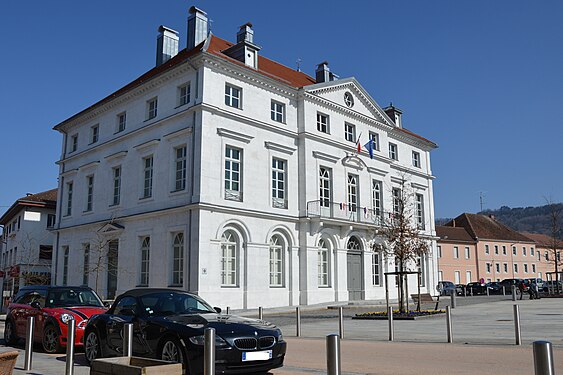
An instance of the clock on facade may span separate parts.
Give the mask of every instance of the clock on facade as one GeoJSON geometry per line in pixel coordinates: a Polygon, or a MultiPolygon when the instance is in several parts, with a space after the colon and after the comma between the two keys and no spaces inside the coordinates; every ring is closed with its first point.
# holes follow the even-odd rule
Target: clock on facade
{"type": "Polygon", "coordinates": [[[354,99],[352,94],[350,92],[346,92],[344,95],[344,100],[345,104],[349,107],[353,107],[354,103],[354,99]]]}

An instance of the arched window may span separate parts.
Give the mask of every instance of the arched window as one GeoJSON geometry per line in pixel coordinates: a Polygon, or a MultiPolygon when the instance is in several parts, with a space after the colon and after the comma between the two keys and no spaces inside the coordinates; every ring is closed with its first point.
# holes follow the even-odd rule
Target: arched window
{"type": "Polygon", "coordinates": [[[237,236],[231,231],[226,231],[223,235],[221,241],[221,251],[222,255],[221,262],[221,282],[223,286],[237,286],[238,282],[238,265],[239,243],[237,236]]]}
{"type": "Polygon", "coordinates": [[[140,272],[139,285],[144,286],[149,286],[149,271],[150,249],[150,237],[147,236],[142,238],[140,252],[141,250],[140,267],[140,272]]]}
{"type": "Polygon", "coordinates": [[[279,287],[284,285],[284,261],[285,243],[282,238],[278,235],[274,235],[270,240],[269,254],[270,274],[270,286],[279,287]]]}
{"type": "Polygon", "coordinates": [[[183,279],[184,271],[183,273],[184,253],[184,234],[181,232],[174,235],[173,246],[173,258],[172,281],[172,285],[183,285],[183,279]]]}
{"type": "Polygon", "coordinates": [[[348,242],[347,245],[347,249],[350,250],[361,250],[361,246],[359,242],[356,237],[351,237],[348,242]]]}
{"type": "Polygon", "coordinates": [[[329,271],[330,267],[329,258],[330,253],[328,244],[324,239],[320,239],[318,245],[318,287],[326,287],[330,286],[329,282],[330,278],[329,271]]]}

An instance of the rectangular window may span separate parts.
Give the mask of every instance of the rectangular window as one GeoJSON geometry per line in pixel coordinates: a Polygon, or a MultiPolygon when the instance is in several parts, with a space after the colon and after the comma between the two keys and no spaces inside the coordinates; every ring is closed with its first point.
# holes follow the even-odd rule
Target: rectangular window
{"type": "Polygon", "coordinates": [[[425,288],[426,284],[426,259],[425,255],[421,255],[423,256],[418,257],[417,261],[418,265],[418,270],[420,273],[420,286],[425,288]]]}
{"type": "Polygon", "coordinates": [[[469,247],[465,247],[465,259],[470,259],[470,249],[469,247]]]}
{"type": "Polygon", "coordinates": [[[377,180],[372,180],[372,204],[373,214],[374,214],[376,218],[381,218],[383,216],[382,195],[382,182],[377,180]]]}
{"type": "Polygon", "coordinates": [[[457,246],[454,246],[453,249],[453,257],[456,259],[460,258],[459,257],[459,250],[457,246]]]}
{"type": "Polygon", "coordinates": [[[461,282],[460,271],[454,271],[454,282],[455,284],[459,284],[461,282]]]}
{"type": "Polygon", "coordinates": [[[549,259],[549,255],[547,251],[545,253],[545,260],[548,261],[549,259]]]}
{"type": "Polygon", "coordinates": [[[147,101],[146,106],[146,119],[149,120],[154,118],[157,116],[158,104],[158,100],[156,97],[147,101]]]}
{"type": "Polygon", "coordinates": [[[90,130],[90,144],[97,143],[99,139],[99,124],[95,124],[97,125],[92,126],[90,130]]]}
{"type": "Polygon", "coordinates": [[[503,244],[502,249],[503,255],[507,255],[507,252],[505,244],[504,246],[503,244]]]}
{"type": "Polygon", "coordinates": [[[331,197],[332,179],[332,174],[330,169],[324,167],[320,167],[319,172],[320,190],[319,194],[320,204],[321,207],[330,208],[331,197]]]}
{"type": "Polygon", "coordinates": [[[149,286],[149,272],[150,250],[150,237],[146,236],[141,238],[140,259],[140,264],[139,285],[144,286],[149,286]]]}
{"type": "Polygon", "coordinates": [[[71,136],[70,148],[70,152],[74,152],[77,151],[78,145],[78,134],[75,134],[71,136]]]}
{"type": "Polygon", "coordinates": [[[39,248],[39,259],[52,260],[53,248],[53,246],[51,245],[40,245],[39,248]]]}
{"type": "Polygon", "coordinates": [[[518,273],[518,264],[514,264],[514,272],[517,273],[518,273]]]}
{"type": "Polygon", "coordinates": [[[517,250],[516,246],[513,246],[512,249],[513,255],[517,255],[517,250]]]}
{"type": "Polygon", "coordinates": [[[423,195],[421,194],[416,194],[416,214],[417,228],[421,230],[425,229],[424,212],[424,206],[423,195]]]}
{"type": "Polygon", "coordinates": [[[62,247],[63,253],[63,266],[62,285],[66,286],[68,282],[68,276],[69,256],[69,248],[68,246],[64,246],[62,247]]]}
{"type": "Polygon", "coordinates": [[[347,123],[345,123],[345,139],[350,142],[356,142],[356,129],[355,125],[347,123]]]}
{"type": "Polygon", "coordinates": [[[524,269],[524,273],[528,273],[528,264],[525,264],[523,265],[524,269]]]}
{"type": "Polygon", "coordinates": [[[348,174],[347,184],[348,194],[348,210],[354,213],[358,211],[358,189],[359,185],[358,180],[358,176],[352,174],[348,174]]]}
{"type": "Polygon", "coordinates": [[[121,180],[121,168],[122,167],[118,166],[113,168],[113,191],[112,206],[119,205],[120,203],[121,180]]]}
{"type": "Polygon", "coordinates": [[[390,143],[389,144],[389,158],[393,160],[398,160],[398,149],[396,144],[390,143]]]}
{"type": "Polygon", "coordinates": [[[186,182],[187,160],[187,146],[182,146],[174,149],[175,157],[175,191],[185,190],[186,186],[186,182]]]}
{"type": "Polygon", "coordinates": [[[126,112],[124,112],[117,115],[117,128],[116,133],[118,133],[124,131],[126,127],[126,112]]]}
{"type": "Polygon", "coordinates": [[[223,237],[223,241],[221,244],[221,264],[222,286],[237,286],[238,282],[237,252],[237,248],[238,244],[230,232],[227,237],[223,237]]]}
{"type": "Polygon", "coordinates": [[[178,87],[178,106],[187,105],[190,101],[191,91],[190,83],[185,84],[178,87]]]}
{"type": "Polygon", "coordinates": [[[224,180],[225,188],[225,199],[232,200],[242,201],[241,177],[242,169],[242,150],[230,146],[226,146],[225,151],[225,176],[224,180]]]}
{"type": "Polygon", "coordinates": [[[437,246],[437,256],[438,258],[442,258],[442,250],[441,246],[437,246]]]}
{"type": "Polygon", "coordinates": [[[503,264],[503,269],[506,274],[508,271],[508,264],[506,263],[503,264]]]}
{"type": "Polygon", "coordinates": [[[380,286],[381,284],[381,254],[378,252],[374,252],[372,255],[372,285],[375,286],[380,286]]]}
{"type": "Polygon", "coordinates": [[[276,158],[272,158],[272,206],[278,208],[287,208],[286,189],[286,161],[276,158]]]}
{"type": "Polygon", "coordinates": [[[413,166],[419,168],[421,167],[420,154],[420,153],[413,151],[412,154],[412,162],[413,166]]]}
{"type": "Polygon", "coordinates": [[[143,191],[142,198],[148,198],[152,196],[153,184],[153,155],[143,158],[143,191]]]}
{"type": "Polygon", "coordinates": [[[485,254],[490,254],[489,245],[485,245],[485,254]]]}
{"type": "Polygon", "coordinates": [[[82,284],[84,285],[88,285],[89,273],[89,266],[90,248],[90,244],[88,243],[84,243],[83,246],[83,279],[82,284]]]}
{"type": "Polygon", "coordinates": [[[270,284],[271,287],[279,287],[283,286],[283,247],[278,244],[271,244],[269,251],[269,262],[270,270],[269,274],[270,284]]]}
{"type": "Polygon", "coordinates": [[[271,103],[271,119],[274,121],[282,123],[285,122],[285,104],[272,100],[271,103]]]}
{"type": "Polygon", "coordinates": [[[499,249],[498,245],[494,245],[494,252],[497,256],[499,253],[499,249]]]}
{"type": "Polygon", "coordinates": [[[47,228],[53,228],[55,224],[56,218],[57,217],[53,214],[48,214],[47,217],[47,228]]]}
{"type": "Polygon", "coordinates": [[[330,278],[329,277],[329,250],[324,240],[319,241],[318,258],[318,287],[328,287],[330,278]]]}
{"type": "Polygon", "coordinates": [[[317,130],[323,133],[329,133],[329,116],[321,113],[317,112],[317,130]]]}
{"type": "Polygon", "coordinates": [[[534,257],[532,256],[536,255],[534,253],[534,247],[530,247],[530,256],[534,257]]]}
{"type": "Polygon", "coordinates": [[[67,186],[67,190],[66,209],[66,216],[70,216],[72,213],[72,206],[73,186],[73,182],[69,182],[65,185],[67,186]]]}
{"type": "Polygon", "coordinates": [[[501,264],[497,263],[495,264],[496,270],[497,273],[500,272],[500,265],[501,264]]]}
{"type": "Polygon", "coordinates": [[[536,265],[534,264],[532,264],[532,273],[536,273],[536,265]]]}
{"type": "Polygon", "coordinates": [[[184,253],[184,233],[176,233],[173,237],[173,249],[172,279],[172,284],[177,286],[183,285],[183,281],[184,253]]]}
{"type": "Polygon", "coordinates": [[[379,134],[374,132],[369,132],[369,137],[373,142],[373,146],[374,150],[379,151],[380,149],[380,145],[379,134]]]}
{"type": "Polygon", "coordinates": [[[526,253],[526,247],[523,247],[522,250],[522,255],[524,256],[528,255],[526,253]]]}
{"type": "Polygon", "coordinates": [[[491,265],[490,263],[486,263],[486,272],[489,273],[491,272],[491,265]]]}
{"type": "Polygon", "coordinates": [[[236,108],[241,108],[241,89],[227,84],[225,86],[225,104],[228,106],[236,108]]]}
{"type": "Polygon", "coordinates": [[[402,196],[401,191],[399,188],[394,188],[392,189],[393,201],[393,214],[396,215],[400,215],[402,211],[402,207],[401,196],[402,196]]]}
{"type": "Polygon", "coordinates": [[[472,279],[471,278],[471,271],[466,271],[466,283],[470,283],[472,279]]]}
{"type": "Polygon", "coordinates": [[[93,207],[93,197],[94,181],[94,177],[95,176],[91,175],[86,177],[87,193],[86,207],[85,210],[87,212],[92,211],[93,207]]]}

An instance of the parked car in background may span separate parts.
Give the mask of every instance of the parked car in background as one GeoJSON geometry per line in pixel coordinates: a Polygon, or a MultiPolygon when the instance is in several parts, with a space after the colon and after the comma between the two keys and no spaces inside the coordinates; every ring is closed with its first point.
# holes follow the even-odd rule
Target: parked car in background
{"type": "Polygon", "coordinates": [[[37,285],[39,286],[25,286],[20,289],[7,309],[4,333],[4,338],[7,345],[15,345],[19,339],[25,338],[28,317],[35,316],[34,342],[41,343],[45,352],[50,353],[59,353],[66,347],[67,331],[67,323],[74,318],[76,325],[74,346],[81,346],[85,327],[91,315],[103,313],[106,309],[97,294],[91,289],[87,287],[55,286],[37,285]]]}
{"type": "Polygon", "coordinates": [[[440,295],[443,296],[448,296],[456,292],[456,288],[453,282],[449,281],[439,281],[437,286],[436,288],[440,295]]]}
{"type": "Polygon", "coordinates": [[[549,281],[545,281],[543,284],[543,289],[542,287],[543,292],[548,293],[557,293],[557,289],[559,289],[560,294],[563,290],[563,282],[559,281],[557,283],[554,279],[549,281]],[[559,288],[556,288],[558,284],[559,288]]]}
{"type": "Polygon", "coordinates": [[[516,289],[516,294],[520,294],[520,285],[524,282],[524,292],[527,293],[529,287],[525,280],[520,278],[509,278],[507,279],[503,279],[500,283],[502,288],[502,286],[504,286],[507,294],[510,294],[511,292],[512,285],[514,285],[516,289]]]}
{"type": "Polygon", "coordinates": [[[499,283],[501,282],[490,282],[486,283],[486,285],[489,290],[489,294],[502,294],[503,292],[502,285],[499,283]]]}
{"type": "Polygon", "coordinates": [[[85,357],[89,363],[97,358],[123,356],[123,331],[125,323],[133,323],[133,356],[155,358],[183,364],[186,374],[203,374],[204,332],[206,328],[215,328],[215,348],[216,372],[223,374],[235,373],[244,374],[259,372],[265,373],[271,369],[283,366],[286,347],[281,331],[275,325],[261,320],[221,314],[221,309],[212,307],[198,296],[184,291],[171,289],[137,288],[118,296],[111,308],[104,314],[97,315],[91,318],[86,328],[85,339],[85,357]]]}
{"type": "Polygon", "coordinates": [[[462,284],[455,284],[456,291],[456,295],[460,296],[465,295],[466,287],[466,285],[462,284]]]}
{"type": "Polygon", "coordinates": [[[486,284],[478,282],[471,282],[466,285],[466,286],[468,293],[468,294],[475,295],[481,295],[486,294],[487,287],[486,284]]]}
{"type": "Polygon", "coordinates": [[[544,283],[544,281],[540,278],[528,278],[524,279],[528,285],[532,284],[533,283],[537,284],[537,285],[540,290],[543,289],[544,283]]]}

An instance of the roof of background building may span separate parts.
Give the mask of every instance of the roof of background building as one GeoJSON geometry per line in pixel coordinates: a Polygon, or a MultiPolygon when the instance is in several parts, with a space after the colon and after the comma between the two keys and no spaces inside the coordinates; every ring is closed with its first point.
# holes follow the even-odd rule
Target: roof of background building
{"type": "Polygon", "coordinates": [[[477,240],[481,240],[485,239],[490,240],[522,242],[534,242],[533,240],[499,222],[492,217],[483,215],[463,213],[449,222],[445,224],[445,226],[456,227],[464,227],[472,237],[477,240]]]}
{"type": "MultiPolygon", "coordinates": [[[[553,246],[553,238],[547,235],[538,233],[522,232],[525,236],[536,242],[537,244],[543,248],[552,248],[553,246]]],[[[558,249],[563,249],[563,241],[557,240],[556,238],[556,245],[558,249]]]]}
{"type": "Polygon", "coordinates": [[[34,194],[29,194],[16,200],[12,205],[0,218],[0,225],[6,225],[17,213],[20,210],[24,207],[35,207],[56,208],[57,194],[58,189],[55,188],[47,191],[34,194]]]}
{"type": "Polygon", "coordinates": [[[440,241],[447,242],[458,242],[456,241],[465,242],[476,242],[467,231],[466,229],[462,227],[440,226],[436,226],[436,234],[440,237],[440,241]]]}

